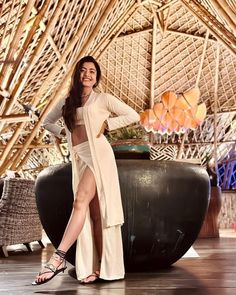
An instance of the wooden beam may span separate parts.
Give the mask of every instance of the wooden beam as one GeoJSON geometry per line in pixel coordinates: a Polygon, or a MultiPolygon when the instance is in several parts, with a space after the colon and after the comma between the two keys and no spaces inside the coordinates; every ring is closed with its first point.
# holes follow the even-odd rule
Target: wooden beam
{"type": "Polygon", "coordinates": [[[205,25],[208,29],[217,39],[221,43],[226,47],[232,52],[235,57],[236,54],[236,50],[235,46],[236,42],[236,37],[230,32],[213,16],[209,13],[205,7],[200,4],[197,0],[180,0],[185,7],[194,14],[195,17],[204,25],[205,25]]]}
{"type": "Polygon", "coordinates": [[[28,116],[30,115],[24,114],[11,114],[13,115],[0,116],[0,122],[9,123],[10,123],[27,122],[32,120],[33,119],[28,116]]]}

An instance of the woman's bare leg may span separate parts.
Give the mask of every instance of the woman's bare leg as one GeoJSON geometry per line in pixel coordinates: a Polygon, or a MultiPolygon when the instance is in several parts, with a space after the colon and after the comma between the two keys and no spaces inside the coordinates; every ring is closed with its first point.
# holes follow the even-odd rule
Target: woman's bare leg
{"type": "MultiPolygon", "coordinates": [[[[94,197],[90,203],[89,208],[90,206],[90,214],[93,224],[93,230],[95,246],[96,248],[99,261],[101,261],[102,255],[102,227],[100,209],[99,202],[97,192],[94,197]]],[[[100,272],[100,265],[99,268],[92,274],[86,278],[81,281],[84,283],[89,283],[93,282],[97,279],[98,279],[100,272]]]]}
{"type": "Polygon", "coordinates": [[[90,215],[93,222],[93,230],[95,245],[97,252],[99,260],[101,260],[102,256],[102,229],[101,216],[99,202],[97,192],[94,197],[90,203],[89,208],[90,206],[90,215]]]}
{"type": "MultiPolygon", "coordinates": [[[[86,167],[78,187],[75,200],[74,200],[72,212],[68,223],[61,242],[58,249],[62,251],[67,252],[68,250],[73,244],[77,239],[83,227],[85,220],[86,215],[89,205],[89,204],[94,197],[96,192],[96,184],[95,179],[93,173],[89,167],[86,167]]],[[[54,274],[49,272],[49,273],[39,275],[35,278],[37,282],[43,281],[49,278],[54,274]]],[[[60,260],[52,257],[49,262],[56,267],[60,267],[60,260]]],[[[47,271],[49,270],[44,268],[41,272],[47,271]]]]}

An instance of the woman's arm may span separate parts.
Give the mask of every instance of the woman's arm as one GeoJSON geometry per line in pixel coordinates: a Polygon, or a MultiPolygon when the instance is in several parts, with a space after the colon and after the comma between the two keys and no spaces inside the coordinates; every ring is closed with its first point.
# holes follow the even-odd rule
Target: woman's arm
{"type": "Polygon", "coordinates": [[[55,123],[62,117],[62,108],[64,104],[65,101],[62,99],[57,104],[48,114],[42,124],[43,129],[44,128],[56,136],[60,138],[65,132],[64,131],[64,127],[62,127],[55,123]]]}
{"type": "Polygon", "coordinates": [[[139,121],[140,117],[138,113],[133,109],[129,106],[115,97],[109,94],[105,94],[107,95],[107,107],[110,112],[115,114],[117,116],[115,117],[109,118],[105,121],[107,121],[108,129],[109,131],[117,129],[131,124],[139,121]]]}

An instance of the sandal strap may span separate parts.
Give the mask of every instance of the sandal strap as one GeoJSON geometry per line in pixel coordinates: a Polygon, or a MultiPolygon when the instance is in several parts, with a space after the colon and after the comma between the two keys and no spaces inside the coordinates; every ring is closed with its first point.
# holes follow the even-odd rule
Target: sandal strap
{"type": "Polygon", "coordinates": [[[65,259],[66,253],[66,252],[59,249],[58,248],[55,252],[55,254],[57,254],[60,258],[65,259]]]}
{"type": "MultiPolygon", "coordinates": [[[[57,267],[52,263],[45,263],[47,264],[43,267],[47,269],[48,269],[52,272],[55,273],[59,268],[60,270],[60,266],[62,265],[63,262],[64,264],[64,269],[66,266],[66,260],[61,258],[60,259],[60,263],[57,267]]],[[[53,259],[57,260],[57,257],[53,256],[53,259]]]]}
{"type": "Polygon", "coordinates": [[[39,272],[38,275],[40,276],[47,273],[53,273],[53,272],[50,268],[50,271],[39,272]]]}
{"type": "Polygon", "coordinates": [[[48,269],[52,272],[55,273],[57,271],[58,267],[56,267],[52,264],[51,263],[47,263],[44,267],[44,268],[48,269]]]}

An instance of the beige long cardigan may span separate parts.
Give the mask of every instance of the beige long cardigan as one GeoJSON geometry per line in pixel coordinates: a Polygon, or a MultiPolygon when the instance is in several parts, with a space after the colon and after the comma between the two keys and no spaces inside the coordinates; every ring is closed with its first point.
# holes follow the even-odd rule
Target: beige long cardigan
{"type": "MultiPolygon", "coordinates": [[[[135,122],[139,121],[139,116],[133,109],[110,94],[104,93],[97,94],[93,90],[83,109],[83,117],[90,147],[100,207],[102,222],[103,248],[100,269],[100,277],[109,280],[120,279],[124,277],[123,250],[121,232],[121,226],[124,220],[117,169],[113,151],[104,134],[97,138],[97,136],[105,119],[108,122],[109,130],[112,130],[123,127],[135,122]],[[111,117],[112,113],[116,115],[111,117]]],[[[99,264],[94,244],[90,216],[88,211],[86,218],[85,223],[77,241],[76,258],[76,273],[79,280],[88,276],[95,270],[99,269],[99,264]]],[[[71,134],[65,126],[69,150],[71,155],[72,165],[72,185],[75,196],[80,179],[87,164],[76,157],[73,151],[71,143],[71,134]]],[[[66,101],[61,100],[47,116],[43,123],[43,127],[58,137],[62,129],[56,122],[62,117],[62,107],[66,101]]]]}

